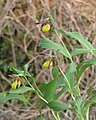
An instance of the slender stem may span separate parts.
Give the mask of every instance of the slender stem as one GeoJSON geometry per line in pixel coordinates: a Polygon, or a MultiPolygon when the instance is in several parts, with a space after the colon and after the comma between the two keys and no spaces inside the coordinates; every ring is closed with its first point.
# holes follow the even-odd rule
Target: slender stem
{"type": "Polygon", "coordinates": [[[29,81],[26,79],[26,80],[35,93],[37,94],[39,98],[43,100],[44,102],[48,104],[48,102],[40,95],[39,95],[38,91],[36,91],[29,81]]]}
{"type": "Polygon", "coordinates": [[[84,118],[82,117],[80,117],[80,120],[84,120],[84,118]]]}
{"type": "MultiPolygon", "coordinates": [[[[31,77],[37,90],[43,97],[43,95],[41,91],[40,91],[36,84],[34,79],[31,77]]],[[[33,87],[27,79],[26,76],[25,78],[30,86],[33,88],[33,87]]],[[[34,90],[35,90],[35,89],[34,88],[34,90]]]]}
{"type": "Polygon", "coordinates": [[[57,116],[58,120],[60,120],[59,113],[57,111],[57,116]]]}
{"type": "Polygon", "coordinates": [[[67,82],[71,96],[73,99],[74,101],[75,99],[75,97],[73,95],[69,82],[67,78],[59,66],[60,73],[61,72],[64,77],[66,82],[67,82]]]}
{"type": "Polygon", "coordinates": [[[78,118],[78,120],[84,120],[83,116],[81,115],[79,115],[78,118]]]}
{"type": "Polygon", "coordinates": [[[35,80],[33,80],[35,86],[38,92],[43,96],[43,93],[41,92],[36,84],[35,80]]]}
{"type": "Polygon", "coordinates": [[[78,91],[78,95],[80,96],[80,91],[79,84],[77,82],[76,87],[78,91]]]}
{"type": "Polygon", "coordinates": [[[75,98],[72,93],[71,96],[73,99],[74,101],[75,99],[75,98]]]}
{"type": "Polygon", "coordinates": [[[69,82],[67,78],[59,66],[60,73],[61,72],[64,77],[66,82],[67,82],[69,88],[71,91],[71,88],[69,82]]]}
{"type": "Polygon", "coordinates": [[[59,120],[56,116],[53,110],[51,110],[53,115],[56,120],[59,120]]]}
{"type": "Polygon", "coordinates": [[[38,94],[38,91],[37,93],[38,97],[43,100],[47,105],[48,103],[48,101],[43,98],[43,97],[38,94]]]}
{"type": "Polygon", "coordinates": [[[31,77],[36,88],[39,93],[43,96],[43,93],[41,92],[36,84],[35,80],[31,75],[31,77]]]}
{"type": "Polygon", "coordinates": [[[86,120],[89,120],[89,107],[86,114],[86,120]]]}
{"type": "MultiPolygon", "coordinates": [[[[63,41],[59,35],[56,29],[54,30],[56,34],[60,40],[62,44],[66,50],[67,53],[72,63],[73,63],[73,61],[71,55],[65,45],[63,41]]],[[[69,87],[71,95],[74,101],[75,100],[75,96],[74,98],[72,91],[71,93],[71,88],[68,80],[65,75],[61,69],[60,67],[59,69],[60,71],[64,77],[69,87]]]]}
{"type": "Polygon", "coordinates": [[[31,83],[30,83],[26,77],[25,76],[26,80],[32,89],[35,90],[31,83]]]}
{"type": "MultiPolygon", "coordinates": [[[[48,101],[41,96],[38,92],[39,91],[36,91],[29,81],[28,81],[26,77],[26,80],[30,86],[30,88],[31,86],[33,90],[37,95],[40,99],[42,99],[47,105],[48,103],[48,101]]],[[[52,109],[52,113],[55,119],[58,120],[59,120],[56,116],[53,110],[52,109]]]]}
{"type": "Polygon", "coordinates": [[[54,30],[57,36],[60,40],[60,41],[64,47],[72,63],[73,61],[71,55],[65,45],[63,41],[59,35],[56,29],[54,30]]]}

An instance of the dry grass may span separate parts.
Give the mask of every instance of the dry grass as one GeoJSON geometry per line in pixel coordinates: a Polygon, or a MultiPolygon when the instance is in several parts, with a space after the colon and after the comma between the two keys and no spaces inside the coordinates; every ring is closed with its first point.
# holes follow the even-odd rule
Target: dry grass
{"type": "MultiPolygon", "coordinates": [[[[41,39],[42,33],[40,30],[40,26],[36,26],[35,23],[36,22],[48,17],[52,14],[55,20],[55,23],[56,27],[70,31],[78,31],[83,34],[87,41],[88,39],[96,48],[96,0],[7,0],[5,3],[4,0],[0,0],[0,45],[0,77],[0,91],[4,91],[9,89],[11,83],[9,79],[10,78],[7,78],[5,74],[7,71],[7,66],[9,65],[13,65],[17,67],[22,67],[26,63],[31,63],[32,65],[30,68],[30,72],[32,72],[38,82],[38,84],[43,81],[46,81],[46,77],[48,82],[49,81],[50,81],[51,76],[49,76],[50,70],[46,70],[46,71],[42,69],[42,64],[45,59],[50,55],[52,54],[51,51],[47,50],[43,50],[38,47],[38,43],[41,39]]],[[[32,101],[35,101],[34,105],[35,107],[34,108],[30,108],[27,104],[21,104],[17,101],[8,101],[6,104],[0,105],[0,120],[36,120],[39,115],[38,111],[36,109],[38,101],[36,96],[32,95],[32,101]]],[[[96,70],[93,66],[86,70],[81,79],[81,83],[80,83],[82,91],[83,97],[85,99],[87,98],[86,93],[89,86],[92,87],[96,85],[96,70]]],[[[72,51],[74,47],[78,46],[78,44],[75,40],[71,41],[70,40],[70,39],[64,36],[61,36],[66,44],[66,46],[71,49],[72,51]]],[[[71,111],[67,111],[65,112],[61,112],[62,120],[76,120],[75,115],[70,112],[71,111]]],[[[79,56],[74,59],[76,63],[87,59],[91,59],[92,55],[90,54],[86,54],[88,55],[79,56]]],[[[42,110],[46,120],[53,120],[53,118],[51,118],[51,114],[48,108],[46,108],[42,110]]],[[[92,107],[90,114],[90,120],[96,119],[96,107],[92,107]]],[[[49,38],[54,39],[54,41],[59,43],[59,40],[55,37],[54,33],[49,33],[51,34],[45,34],[45,36],[49,38]]],[[[70,97],[68,93],[67,95],[62,95],[61,97],[62,101],[68,101],[66,100],[70,97]]],[[[65,71],[68,65],[68,61],[66,59],[66,63],[62,63],[62,69],[65,71]]],[[[60,55],[60,59],[62,58],[60,55]]],[[[31,94],[33,93],[28,93],[31,94]]]]}

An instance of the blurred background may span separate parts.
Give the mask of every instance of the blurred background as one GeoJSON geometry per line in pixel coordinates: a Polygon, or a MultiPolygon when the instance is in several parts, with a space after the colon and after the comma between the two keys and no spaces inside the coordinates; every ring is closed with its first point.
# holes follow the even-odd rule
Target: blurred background
{"type": "MultiPolygon", "coordinates": [[[[47,58],[52,54],[52,51],[44,49],[41,49],[38,45],[38,44],[42,38],[43,33],[41,31],[41,27],[40,25],[36,25],[36,22],[39,22],[46,18],[50,17],[52,15],[54,19],[54,23],[56,28],[58,29],[60,28],[67,31],[77,31],[81,33],[84,37],[87,40],[91,42],[94,47],[96,47],[96,0],[0,0],[0,92],[3,92],[10,89],[12,81],[12,78],[8,77],[8,66],[13,66],[19,69],[22,69],[25,64],[30,63],[29,72],[32,73],[35,78],[38,85],[43,81],[48,82],[52,77],[50,73],[52,71],[49,69],[46,70],[42,68],[42,65],[47,58]]],[[[34,104],[34,107],[32,108],[25,103],[23,103],[17,100],[15,101],[9,101],[4,104],[0,105],[0,120],[37,120],[39,115],[38,110],[37,112],[38,106],[38,101],[37,96],[33,94],[35,93],[29,92],[25,94],[25,95],[27,99],[34,104]]],[[[88,97],[86,95],[88,87],[94,87],[96,84],[96,68],[93,66],[86,70],[81,79],[80,86],[82,90],[81,92],[83,96],[83,99],[86,99],[88,97]]],[[[76,40],[72,40],[66,36],[63,35],[61,36],[69,51],[72,51],[75,47],[79,47],[80,46],[78,42],[76,40]]],[[[69,111],[62,111],[61,113],[60,111],[61,120],[76,120],[75,115],[69,111]]],[[[85,55],[79,55],[78,57],[74,57],[75,64],[76,63],[77,63],[84,60],[93,58],[91,57],[93,56],[89,53],[85,55]]],[[[42,110],[44,116],[46,120],[54,120],[51,115],[50,109],[46,107],[42,110]]],[[[47,37],[52,40],[53,40],[58,43],[60,42],[58,38],[56,38],[56,36],[54,32],[48,32],[50,33],[43,34],[47,37]]],[[[69,64],[69,63],[68,59],[64,59],[63,62],[62,61],[62,56],[59,56],[62,63],[61,68],[64,72],[66,70],[69,64]]],[[[90,120],[96,119],[96,108],[95,106],[91,108],[90,115],[90,120]]],[[[65,102],[70,98],[70,94],[63,94],[60,99],[64,102],[65,102]]]]}

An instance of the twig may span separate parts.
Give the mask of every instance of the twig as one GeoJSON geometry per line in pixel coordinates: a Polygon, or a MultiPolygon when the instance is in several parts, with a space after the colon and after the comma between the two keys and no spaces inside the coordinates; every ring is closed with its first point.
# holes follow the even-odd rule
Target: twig
{"type": "Polygon", "coordinates": [[[1,71],[0,72],[1,78],[7,82],[7,83],[11,85],[11,82],[5,77],[1,71]]]}
{"type": "Polygon", "coordinates": [[[7,2],[3,10],[0,15],[0,22],[1,20],[0,25],[0,34],[1,34],[4,22],[5,22],[5,18],[10,10],[10,8],[11,10],[13,5],[15,1],[16,0],[7,0],[7,2]]]}

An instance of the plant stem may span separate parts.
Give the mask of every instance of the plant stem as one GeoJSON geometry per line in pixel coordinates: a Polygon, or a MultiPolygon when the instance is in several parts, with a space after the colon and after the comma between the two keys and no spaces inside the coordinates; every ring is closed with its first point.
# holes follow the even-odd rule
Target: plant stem
{"type": "Polygon", "coordinates": [[[65,45],[63,41],[59,35],[56,29],[54,30],[57,36],[60,40],[60,41],[64,47],[72,63],[73,61],[71,55],[65,45]]]}
{"type": "MultiPolygon", "coordinates": [[[[42,92],[40,91],[35,82],[35,81],[31,75],[29,76],[31,77],[36,88],[39,93],[43,96],[42,92]]],[[[33,88],[32,84],[30,84],[30,83],[26,77],[25,75],[25,78],[29,85],[33,88]]],[[[35,88],[34,89],[35,91],[35,88]]]]}
{"type": "Polygon", "coordinates": [[[78,118],[78,120],[84,120],[83,116],[81,115],[79,115],[78,118]]]}
{"type": "MultiPolygon", "coordinates": [[[[33,90],[37,95],[37,96],[47,104],[48,104],[48,101],[41,96],[38,92],[38,91],[35,90],[35,89],[27,79],[26,77],[26,80],[30,86],[30,88],[31,86],[33,90]]],[[[52,109],[52,113],[55,119],[58,120],[59,120],[56,116],[53,110],[52,109]]]]}
{"type": "Polygon", "coordinates": [[[80,120],[84,120],[83,116],[82,118],[81,116],[80,120]]]}
{"type": "Polygon", "coordinates": [[[74,98],[73,93],[71,93],[71,98],[72,96],[73,100],[75,100],[75,96],[74,98]]]}
{"type": "Polygon", "coordinates": [[[35,89],[27,79],[26,80],[35,93],[37,94],[39,98],[43,100],[44,102],[48,104],[48,102],[40,95],[39,95],[38,91],[35,90],[35,89]]]}
{"type": "Polygon", "coordinates": [[[33,82],[38,92],[43,96],[43,93],[41,92],[36,84],[35,80],[31,77],[33,80],[33,82]]]}
{"type": "Polygon", "coordinates": [[[86,120],[89,120],[89,107],[87,110],[86,116],[86,120]]]}
{"type": "Polygon", "coordinates": [[[53,110],[51,110],[53,115],[56,120],[59,120],[56,116],[53,110]]]}
{"type": "Polygon", "coordinates": [[[58,120],[60,120],[59,113],[57,111],[57,116],[58,120]]]}
{"type": "Polygon", "coordinates": [[[71,96],[73,99],[74,101],[75,99],[75,97],[73,95],[69,82],[66,76],[63,72],[59,66],[60,73],[61,72],[64,77],[67,84],[68,85],[71,96]]]}
{"type": "Polygon", "coordinates": [[[70,91],[71,89],[69,82],[67,78],[59,66],[59,69],[65,79],[66,82],[69,88],[70,91]]]}
{"type": "Polygon", "coordinates": [[[80,96],[80,91],[79,84],[77,82],[76,87],[78,91],[78,95],[80,96]]]}

